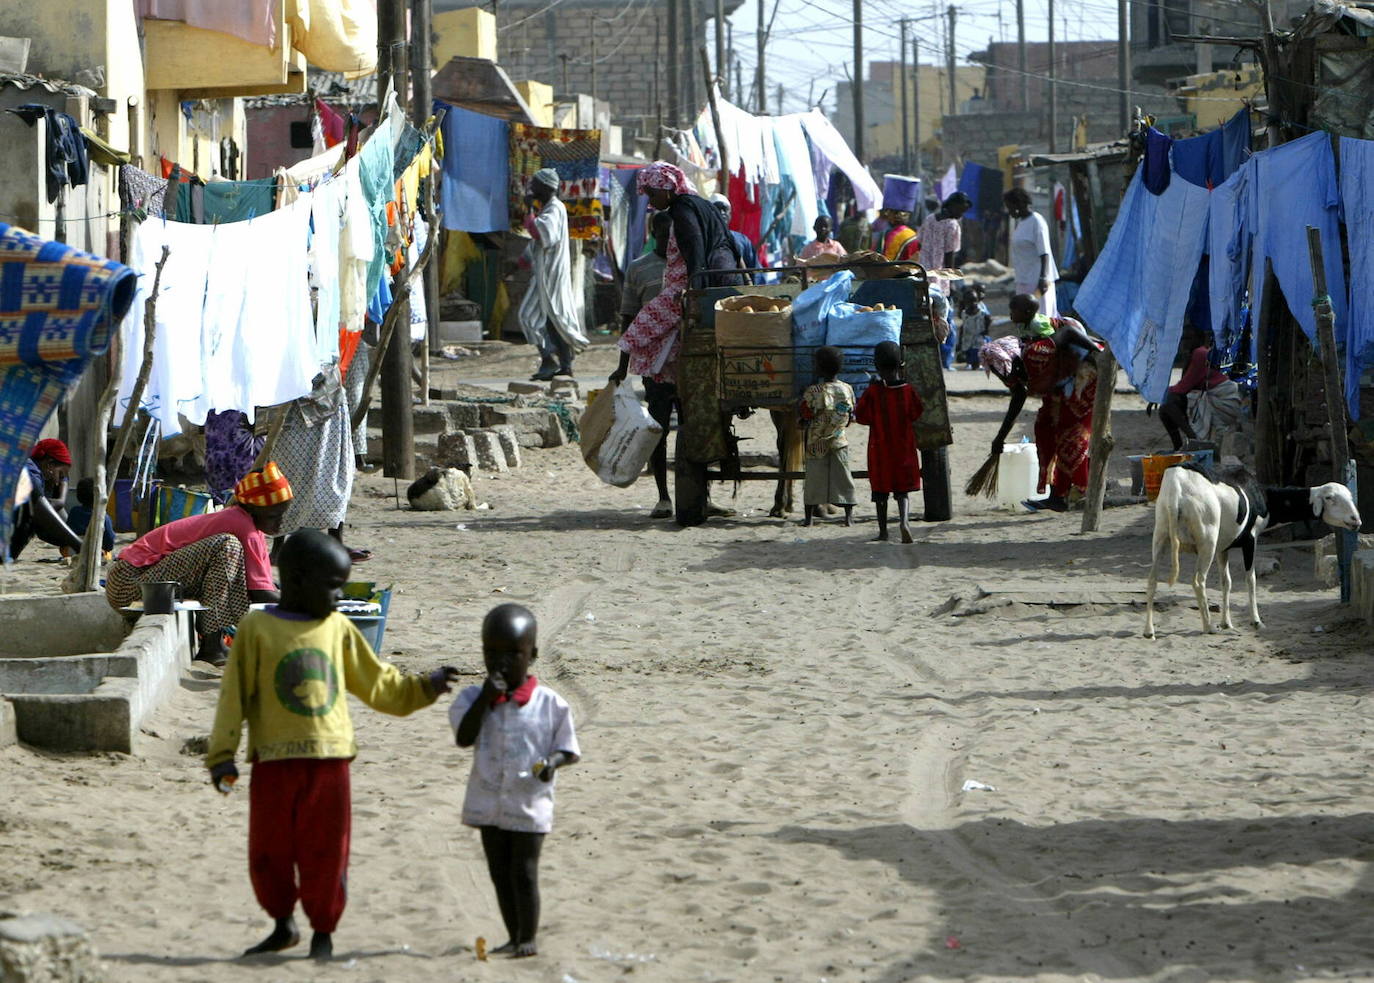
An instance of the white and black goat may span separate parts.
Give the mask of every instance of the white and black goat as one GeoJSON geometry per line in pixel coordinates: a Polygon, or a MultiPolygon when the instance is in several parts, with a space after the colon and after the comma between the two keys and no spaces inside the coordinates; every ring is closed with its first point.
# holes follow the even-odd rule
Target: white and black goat
{"type": "Polygon", "coordinates": [[[1214,558],[1219,563],[1221,587],[1221,625],[1228,629],[1233,628],[1229,608],[1231,581],[1227,559],[1230,549],[1241,549],[1248,585],[1251,622],[1255,628],[1263,627],[1257,607],[1254,562],[1257,539],[1267,527],[1314,517],[1332,526],[1357,531],[1362,521],[1348,488],[1333,482],[1309,488],[1262,487],[1248,470],[1241,467],[1220,470],[1218,481],[1196,464],[1178,464],[1165,470],[1156,506],[1151,566],[1147,584],[1147,612],[1145,637],[1154,638],[1154,600],[1161,564],[1168,568],[1170,585],[1179,577],[1179,550],[1196,553],[1197,561],[1193,584],[1204,632],[1214,632],[1206,595],[1206,580],[1214,558]]]}

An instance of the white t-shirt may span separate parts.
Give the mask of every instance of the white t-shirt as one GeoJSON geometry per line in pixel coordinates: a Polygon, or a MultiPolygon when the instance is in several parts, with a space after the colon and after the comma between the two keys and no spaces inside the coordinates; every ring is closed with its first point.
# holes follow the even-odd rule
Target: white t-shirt
{"type": "Polygon", "coordinates": [[[1041,255],[1048,255],[1047,279],[1052,286],[1057,279],[1058,273],[1052,254],[1048,226],[1044,218],[1033,210],[1027,217],[1017,222],[1012,232],[1010,243],[1010,254],[1014,275],[1016,292],[1035,294],[1041,274],[1041,255]]]}
{"type": "MultiPolygon", "coordinates": [[[[559,751],[580,757],[569,704],[541,682],[523,708],[510,699],[487,710],[478,735],[462,813],[462,822],[470,827],[494,826],[508,831],[546,833],[552,830],[555,779],[547,783],[535,776],[533,765],[559,751]]],[[[455,733],[464,716],[481,694],[481,686],[468,686],[461,691],[450,706],[449,717],[455,733]]]]}

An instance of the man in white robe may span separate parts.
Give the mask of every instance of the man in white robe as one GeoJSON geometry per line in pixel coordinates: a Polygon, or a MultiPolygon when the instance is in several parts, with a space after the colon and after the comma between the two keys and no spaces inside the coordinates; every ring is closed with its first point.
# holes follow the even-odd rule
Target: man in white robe
{"type": "Polygon", "coordinates": [[[541,365],[532,380],[547,381],[558,375],[572,376],[573,356],[589,344],[583,331],[570,270],[568,227],[566,208],[558,197],[558,175],[552,168],[544,168],[534,174],[528,202],[531,209],[525,225],[533,238],[524,255],[532,270],[530,282],[519,308],[518,315],[525,337],[541,352],[541,365]]]}

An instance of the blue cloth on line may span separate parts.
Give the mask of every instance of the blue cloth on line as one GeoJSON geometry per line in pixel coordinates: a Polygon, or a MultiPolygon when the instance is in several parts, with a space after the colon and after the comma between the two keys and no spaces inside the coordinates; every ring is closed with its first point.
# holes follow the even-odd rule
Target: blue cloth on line
{"type": "Polygon", "coordinates": [[[966,214],[969,219],[975,221],[980,221],[982,217],[982,209],[987,203],[982,202],[980,189],[983,173],[986,169],[981,165],[974,163],[966,163],[959,180],[958,189],[969,197],[973,204],[966,214]]]}
{"type": "Polygon", "coordinates": [[[1251,309],[1263,310],[1265,259],[1269,261],[1289,309],[1315,347],[1316,343],[1315,316],[1312,307],[1313,285],[1306,227],[1313,226],[1320,230],[1327,284],[1335,317],[1335,337],[1338,347],[1344,343],[1346,322],[1346,295],[1338,217],[1340,195],[1329,134],[1319,131],[1251,157],[1252,182],[1247,219],[1254,230],[1254,247],[1251,268],[1251,309]]]}
{"type": "Polygon", "coordinates": [[[444,229],[478,233],[509,230],[510,162],[509,122],[436,101],[434,108],[448,111],[442,123],[444,150],[441,188],[442,224],[444,229]]]}
{"type": "Polygon", "coordinates": [[[1374,283],[1374,237],[1368,232],[1374,225],[1374,141],[1344,137],[1340,139],[1341,187],[1345,222],[1348,230],[1363,230],[1349,236],[1351,284],[1347,325],[1345,387],[1348,408],[1353,420],[1359,418],[1359,395],[1360,377],[1374,355],[1374,297],[1370,294],[1374,283]]]}
{"type": "Polygon", "coordinates": [[[1241,110],[1218,129],[1196,137],[1173,141],[1172,148],[1173,167],[1178,176],[1196,185],[1213,189],[1219,186],[1245,162],[1251,147],[1251,130],[1248,110],[1241,110]]]}
{"type": "Polygon", "coordinates": [[[1163,194],[1153,196],[1145,186],[1141,171],[1135,173],[1106,243],[1074,300],[1075,311],[1086,325],[1106,339],[1134,386],[1149,401],[1162,402],[1166,391],[1195,274],[1201,257],[1207,229],[1208,191],[1182,180],[1171,180],[1163,194]]]}
{"type": "Polygon", "coordinates": [[[1249,196],[1253,166],[1249,164],[1239,169],[1213,190],[1208,202],[1209,217],[1208,232],[1210,318],[1214,338],[1219,346],[1234,357],[1243,355],[1250,364],[1256,364],[1253,334],[1249,351],[1239,354],[1236,349],[1242,335],[1247,273],[1253,227],[1247,221],[1250,210],[1249,196]]]}
{"type": "Polygon", "coordinates": [[[1173,141],[1171,137],[1153,127],[1149,127],[1146,132],[1143,165],[1143,179],[1147,190],[1156,195],[1160,194],[1167,188],[1171,178],[1170,161],[1170,148],[1173,141]]]}
{"type": "Polygon", "coordinates": [[[393,294],[391,289],[389,277],[383,276],[379,281],[377,287],[369,301],[367,313],[367,318],[376,324],[381,325],[387,312],[393,303],[393,294]]]}

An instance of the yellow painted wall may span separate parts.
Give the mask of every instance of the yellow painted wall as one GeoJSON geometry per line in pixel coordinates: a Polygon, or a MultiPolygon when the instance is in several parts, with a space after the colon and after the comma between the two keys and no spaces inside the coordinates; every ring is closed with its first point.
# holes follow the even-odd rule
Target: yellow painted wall
{"type": "Polygon", "coordinates": [[[495,17],[489,12],[476,6],[433,14],[434,47],[436,66],[442,68],[452,57],[475,57],[497,62],[497,38],[495,17]]]}
{"type": "Polygon", "coordinates": [[[1242,108],[1246,99],[1253,100],[1264,93],[1263,75],[1258,65],[1245,65],[1236,70],[1225,70],[1188,77],[1179,91],[1184,103],[1185,111],[1195,116],[1197,131],[1204,132],[1218,128],[1242,108]]]}
{"type": "Polygon", "coordinates": [[[552,86],[538,81],[526,80],[513,83],[516,89],[530,108],[537,125],[544,126],[553,126],[554,99],[552,86]]]}
{"type": "MultiPolygon", "coordinates": [[[[928,145],[933,141],[944,114],[950,112],[948,105],[948,75],[942,66],[922,64],[920,68],[920,102],[921,136],[923,145],[928,145]]],[[[897,108],[891,123],[870,126],[865,138],[866,151],[869,156],[881,156],[902,153],[902,132],[900,114],[901,98],[899,87],[894,90],[897,108]]],[[[986,71],[980,66],[958,66],[956,70],[956,94],[960,104],[973,97],[975,89],[982,93],[986,88],[986,71]]],[[[912,105],[914,80],[908,77],[908,106],[912,105]]]]}
{"type": "MultiPolygon", "coordinates": [[[[224,33],[192,27],[177,21],[145,19],[143,23],[145,39],[145,67],[147,84],[150,89],[187,89],[286,84],[290,49],[279,44],[276,50],[262,47],[224,33]]],[[[277,5],[278,37],[287,37],[283,5],[277,5]]]]}

